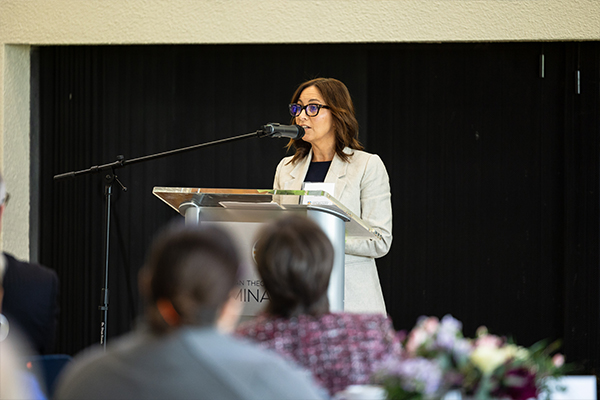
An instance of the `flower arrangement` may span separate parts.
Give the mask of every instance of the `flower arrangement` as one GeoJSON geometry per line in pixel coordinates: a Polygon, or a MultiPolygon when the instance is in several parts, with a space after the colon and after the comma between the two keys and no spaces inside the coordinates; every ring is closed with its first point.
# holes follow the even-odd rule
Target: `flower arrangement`
{"type": "Polygon", "coordinates": [[[386,389],[389,400],[416,400],[439,399],[451,390],[459,390],[463,398],[524,400],[536,398],[547,391],[546,382],[549,377],[557,377],[565,373],[567,369],[562,355],[556,352],[559,346],[558,341],[549,345],[544,341],[539,342],[528,348],[518,346],[505,338],[490,334],[485,327],[480,327],[474,339],[464,338],[462,331],[462,323],[449,315],[445,315],[441,321],[434,317],[421,317],[414,328],[408,334],[400,333],[404,349],[402,357],[387,359],[377,367],[371,382],[381,385],[386,389]]]}

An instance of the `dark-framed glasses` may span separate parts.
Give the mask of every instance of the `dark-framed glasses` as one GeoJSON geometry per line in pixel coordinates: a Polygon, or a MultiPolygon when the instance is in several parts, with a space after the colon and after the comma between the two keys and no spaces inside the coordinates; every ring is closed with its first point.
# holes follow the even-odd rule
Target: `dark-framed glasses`
{"type": "Polygon", "coordinates": [[[296,103],[289,104],[289,110],[291,115],[297,117],[302,113],[302,109],[306,111],[307,116],[313,117],[318,115],[321,108],[329,109],[330,107],[325,105],[317,104],[308,104],[304,106],[296,103]]]}

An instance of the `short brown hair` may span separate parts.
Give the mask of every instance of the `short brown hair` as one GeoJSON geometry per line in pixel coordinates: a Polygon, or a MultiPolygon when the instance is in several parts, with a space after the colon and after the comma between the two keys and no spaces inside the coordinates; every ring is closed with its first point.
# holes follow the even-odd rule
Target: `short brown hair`
{"type": "MultiPolygon", "coordinates": [[[[358,121],[355,116],[355,110],[351,96],[346,86],[339,80],[332,78],[317,78],[305,82],[299,85],[291,99],[291,103],[296,103],[302,93],[306,88],[314,86],[319,90],[327,106],[328,106],[332,116],[336,140],[336,154],[346,162],[350,156],[342,151],[347,147],[358,150],[364,149],[358,139],[359,129],[358,121]]],[[[291,161],[293,163],[302,159],[308,155],[311,147],[310,143],[306,142],[301,139],[291,139],[287,146],[289,150],[293,145],[296,151],[291,161]]],[[[294,117],[291,122],[294,123],[294,117]]]]}
{"type": "Polygon", "coordinates": [[[327,290],[333,265],[334,255],[333,245],[323,231],[312,221],[305,217],[293,216],[280,219],[268,225],[261,231],[256,248],[256,260],[259,273],[269,294],[270,301],[266,309],[267,313],[287,318],[305,314],[319,316],[329,311],[329,304],[327,296],[327,290]]]}
{"type": "Polygon", "coordinates": [[[146,264],[140,273],[146,274],[147,284],[146,294],[148,323],[155,332],[165,332],[170,328],[168,323],[158,309],[157,302],[168,300],[176,312],[181,325],[209,326],[215,323],[220,309],[228,299],[231,291],[236,284],[239,262],[237,251],[230,237],[222,230],[215,227],[189,227],[179,225],[169,227],[158,235],[150,249],[146,264]]]}

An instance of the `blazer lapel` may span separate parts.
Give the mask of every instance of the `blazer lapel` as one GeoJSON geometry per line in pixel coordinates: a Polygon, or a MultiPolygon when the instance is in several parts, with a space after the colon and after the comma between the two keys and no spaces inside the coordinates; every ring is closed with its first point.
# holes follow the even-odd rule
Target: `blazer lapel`
{"type": "Polygon", "coordinates": [[[301,190],[308,168],[312,159],[312,148],[306,158],[302,160],[297,163],[291,171],[289,175],[293,178],[285,183],[285,190],[301,190]]]}
{"type": "MultiPolygon", "coordinates": [[[[325,178],[326,183],[335,183],[335,192],[333,195],[338,201],[342,195],[346,185],[345,179],[342,179],[346,176],[348,165],[348,163],[343,161],[340,157],[336,154],[333,159],[331,165],[327,174],[325,178]]],[[[344,150],[345,154],[349,148],[345,148],[344,150]]]]}

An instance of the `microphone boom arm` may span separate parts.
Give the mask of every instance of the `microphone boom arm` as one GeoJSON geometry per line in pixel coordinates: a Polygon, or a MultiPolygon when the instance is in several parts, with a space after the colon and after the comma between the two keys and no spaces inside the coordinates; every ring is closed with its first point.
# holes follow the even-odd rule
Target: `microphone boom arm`
{"type": "Polygon", "coordinates": [[[104,178],[105,210],[104,233],[104,284],[101,290],[102,296],[102,303],[98,308],[101,312],[100,335],[100,343],[106,351],[107,341],[106,343],[109,302],[108,277],[109,273],[109,255],[111,210],[112,184],[116,181],[125,192],[127,189],[119,180],[114,170],[128,165],[152,160],[186,152],[205,147],[208,147],[239,140],[255,136],[261,137],[265,136],[263,131],[259,130],[254,132],[186,147],[154,154],[126,160],[123,155],[118,155],[116,161],[106,164],[93,166],[86,169],[59,174],[54,176],[54,180],[60,180],[68,178],[73,178],[82,175],[92,173],[105,173],[104,178]]]}
{"type": "Polygon", "coordinates": [[[92,173],[101,172],[107,170],[112,170],[123,167],[126,165],[148,161],[198,149],[235,141],[255,136],[261,137],[268,136],[263,131],[259,130],[254,132],[223,139],[213,141],[194,145],[182,148],[144,156],[139,157],[127,160],[121,155],[117,156],[117,160],[113,162],[101,165],[91,167],[86,169],[59,174],[54,176],[54,180],[59,180],[67,178],[73,178],[77,176],[92,173]]]}

